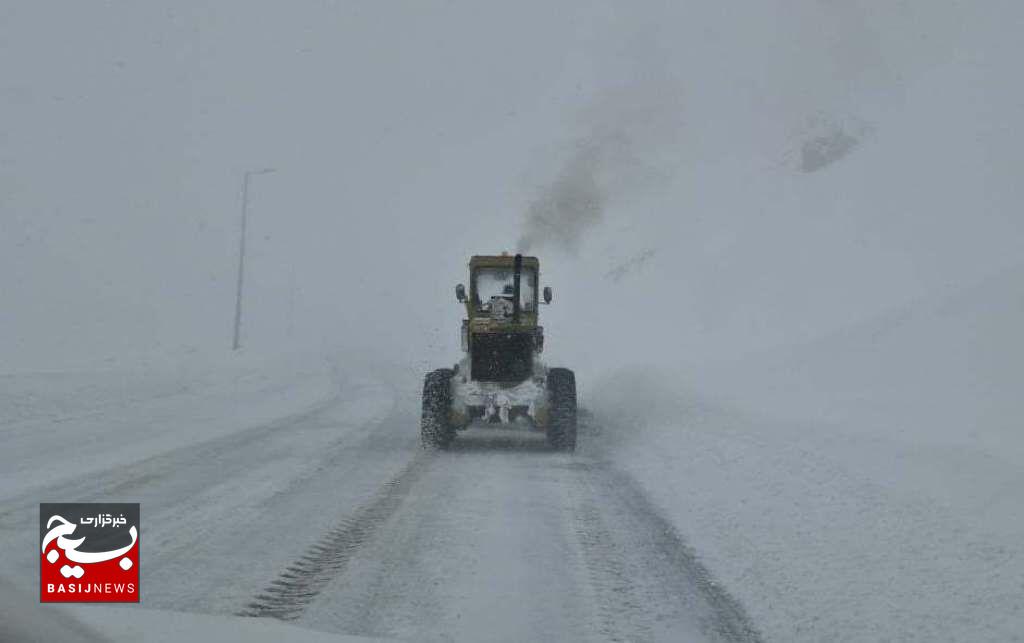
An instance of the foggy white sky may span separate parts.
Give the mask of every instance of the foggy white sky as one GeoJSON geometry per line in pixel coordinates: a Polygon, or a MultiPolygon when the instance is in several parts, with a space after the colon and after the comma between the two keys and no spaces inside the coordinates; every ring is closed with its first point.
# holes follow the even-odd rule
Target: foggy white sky
{"type": "Polygon", "coordinates": [[[470,254],[515,248],[529,204],[544,194],[578,148],[614,132],[623,149],[595,171],[606,205],[568,254],[558,244],[540,247],[544,280],[555,287],[555,304],[544,311],[553,360],[595,371],[620,362],[718,359],[815,337],[952,282],[967,282],[1018,260],[1024,228],[1019,213],[1023,95],[1015,78],[1023,11],[1014,3],[901,2],[766,2],[524,3],[430,2],[7,3],[0,11],[0,347],[5,369],[35,369],[153,352],[222,351],[230,345],[241,177],[245,169],[278,168],[252,181],[245,344],[256,351],[296,344],[367,344],[419,365],[456,359],[459,315],[452,291],[470,254]],[[837,128],[857,135],[850,154],[815,172],[800,171],[801,146],[837,128]],[[614,281],[607,273],[645,253],[651,258],[614,281]]]}

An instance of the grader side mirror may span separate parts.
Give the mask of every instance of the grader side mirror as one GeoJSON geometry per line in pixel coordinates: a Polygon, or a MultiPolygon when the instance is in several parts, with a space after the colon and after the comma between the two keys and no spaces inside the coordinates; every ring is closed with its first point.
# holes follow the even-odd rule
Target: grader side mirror
{"type": "Polygon", "coordinates": [[[457,301],[461,303],[466,301],[466,293],[465,288],[463,284],[458,284],[455,289],[457,301]]]}
{"type": "Polygon", "coordinates": [[[552,300],[552,291],[551,287],[544,287],[543,292],[543,297],[545,304],[550,304],[552,300]]]}

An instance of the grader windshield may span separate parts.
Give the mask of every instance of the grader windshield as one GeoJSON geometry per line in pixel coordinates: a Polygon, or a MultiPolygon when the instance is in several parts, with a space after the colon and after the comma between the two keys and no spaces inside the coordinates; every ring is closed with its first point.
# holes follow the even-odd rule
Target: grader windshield
{"type": "MultiPolygon", "coordinates": [[[[476,296],[475,304],[479,310],[486,312],[490,311],[495,298],[512,303],[514,288],[514,272],[512,268],[479,267],[475,271],[473,277],[476,296]]],[[[521,272],[520,295],[520,306],[523,311],[533,311],[536,303],[536,287],[537,277],[535,269],[524,267],[521,272]]]]}

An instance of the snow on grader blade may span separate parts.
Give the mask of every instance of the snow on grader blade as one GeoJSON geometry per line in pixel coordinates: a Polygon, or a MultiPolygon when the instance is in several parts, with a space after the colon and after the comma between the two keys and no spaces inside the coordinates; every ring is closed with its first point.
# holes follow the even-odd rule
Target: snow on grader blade
{"type": "Polygon", "coordinates": [[[548,368],[540,358],[544,343],[543,329],[538,323],[539,305],[551,303],[552,293],[548,286],[539,292],[539,260],[535,257],[503,254],[473,256],[469,263],[469,289],[462,284],[456,285],[456,298],[467,310],[462,325],[462,359],[452,368],[442,368],[427,374],[424,382],[421,432],[424,448],[444,448],[451,444],[457,432],[473,425],[518,425],[545,432],[550,443],[555,448],[568,451],[575,450],[577,434],[577,404],[574,372],[565,368],[548,368]]]}

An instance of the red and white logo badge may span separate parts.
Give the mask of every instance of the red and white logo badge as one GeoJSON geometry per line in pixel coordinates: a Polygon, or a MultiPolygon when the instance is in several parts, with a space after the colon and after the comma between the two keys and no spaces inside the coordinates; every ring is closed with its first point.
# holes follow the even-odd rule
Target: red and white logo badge
{"type": "Polygon", "coordinates": [[[140,509],[138,503],[41,503],[40,510],[41,602],[139,602],[139,523],[140,509]]]}

